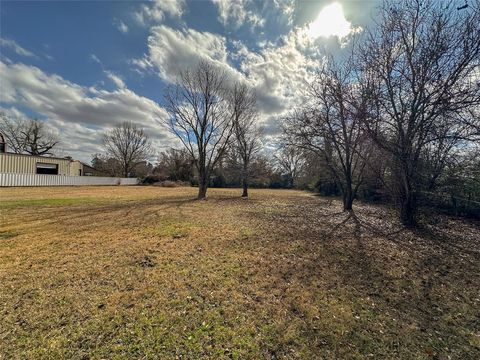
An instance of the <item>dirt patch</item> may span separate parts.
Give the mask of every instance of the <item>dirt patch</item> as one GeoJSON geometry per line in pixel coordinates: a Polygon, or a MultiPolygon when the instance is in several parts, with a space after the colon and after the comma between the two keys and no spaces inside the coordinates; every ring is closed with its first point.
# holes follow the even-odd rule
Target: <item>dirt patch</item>
{"type": "Polygon", "coordinates": [[[140,267],[147,268],[151,268],[156,266],[156,262],[155,262],[153,257],[151,256],[144,256],[137,262],[140,267]]]}

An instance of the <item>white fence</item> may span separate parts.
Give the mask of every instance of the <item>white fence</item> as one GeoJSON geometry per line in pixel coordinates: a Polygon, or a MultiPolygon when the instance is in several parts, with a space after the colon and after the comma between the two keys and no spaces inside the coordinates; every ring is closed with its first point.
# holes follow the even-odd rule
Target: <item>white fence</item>
{"type": "Polygon", "coordinates": [[[0,173],[0,187],[32,186],[69,186],[102,185],[135,185],[138,183],[138,179],[134,178],[99,177],[91,176],[69,176],[57,175],[35,174],[24,174],[4,173],[0,173]]]}

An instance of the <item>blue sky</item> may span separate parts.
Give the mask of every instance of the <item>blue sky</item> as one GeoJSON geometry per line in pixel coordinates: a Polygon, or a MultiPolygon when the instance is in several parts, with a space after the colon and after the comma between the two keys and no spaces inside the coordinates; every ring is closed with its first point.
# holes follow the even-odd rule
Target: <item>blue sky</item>
{"type": "Polygon", "coordinates": [[[165,0],[144,2],[136,1],[29,2],[5,1],[0,2],[0,109],[11,117],[37,117],[59,133],[62,142],[58,152],[89,162],[92,154],[102,151],[101,141],[104,131],[128,119],[146,129],[158,151],[178,144],[163,124],[168,115],[162,106],[165,87],[175,81],[178,71],[193,66],[200,60],[210,61],[223,70],[234,80],[247,82],[257,90],[265,147],[272,148],[279,133],[281,117],[294,106],[302,102],[302,92],[317,67],[321,65],[326,51],[338,54],[347,48],[353,34],[362,32],[371,21],[378,0],[340,1],[333,5],[333,1],[255,0],[210,0],[200,1],[165,0]]]}

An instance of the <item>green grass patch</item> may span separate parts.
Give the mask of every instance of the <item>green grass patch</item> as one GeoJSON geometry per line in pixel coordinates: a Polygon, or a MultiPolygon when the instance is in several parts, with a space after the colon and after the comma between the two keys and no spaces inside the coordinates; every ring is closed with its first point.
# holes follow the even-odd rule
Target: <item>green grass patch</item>
{"type": "Polygon", "coordinates": [[[155,227],[155,233],[162,237],[169,237],[180,238],[188,236],[189,232],[194,228],[199,225],[194,222],[185,220],[173,219],[162,219],[159,226],[155,227]]]}
{"type": "Polygon", "coordinates": [[[20,235],[17,232],[13,231],[0,231],[0,239],[8,239],[18,236],[16,235],[20,235]]]}

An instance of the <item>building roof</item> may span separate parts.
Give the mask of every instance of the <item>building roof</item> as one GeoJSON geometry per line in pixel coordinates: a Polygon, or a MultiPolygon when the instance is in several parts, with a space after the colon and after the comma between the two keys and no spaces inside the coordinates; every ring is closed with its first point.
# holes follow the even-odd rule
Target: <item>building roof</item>
{"type": "Polygon", "coordinates": [[[1,153],[1,154],[6,155],[18,156],[33,157],[49,159],[61,160],[68,161],[76,161],[69,157],[63,157],[63,158],[51,156],[32,155],[30,154],[21,154],[10,152],[1,153]]]}

